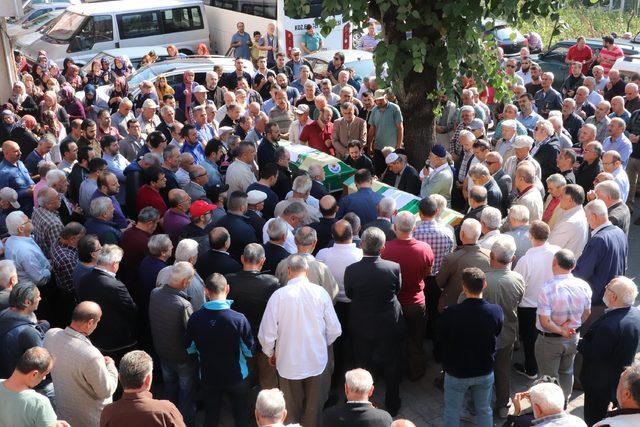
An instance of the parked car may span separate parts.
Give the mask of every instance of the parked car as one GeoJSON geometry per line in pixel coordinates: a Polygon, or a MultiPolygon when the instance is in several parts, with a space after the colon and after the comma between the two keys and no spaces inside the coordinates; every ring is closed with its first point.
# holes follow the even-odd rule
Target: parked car
{"type": "MultiPolygon", "coordinates": [[[[546,52],[537,55],[533,55],[532,59],[539,64],[544,72],[552,72],[555,76],[553,87],[559,89],[562,85],[564,80],[567,76],[569,71],[569,64],[564,63],[569,48],[576,44],[576,40],[565,40],[556,43],[546,52]]],[[[628,42],[624,43],[622,40],[616,40],[616,44],[621,48],[626,56],[640,54],[640,47],[634,45],[628,42]]],[[[586,43],[592,50],[595,55],[603,47],[601,39],[595,39],[587,38],[586,43]]]]}
{"type": "MultiPolygon", "coordinates": [[[[222,67],[224,73],[235,71],[235,59],[223,56],[213,55],[209,56],[197,56],[160,61],[150,64],[139,69],[129,76],[127,80],[131,94],[135,97],[139,92],[139,86],[142,81],[147,80],[154,83],[160,75],[166,77],[168,84],[174,86],[181,82],[183,74],[186,70],[193,70],[195,74],[195,81],[204,85],[206,81],[206,73],[212,71],[214,66],[218,65],[222,67]]],[[[97,104],[106,106],[113,86],[111,85],[105,85],[99,87],[96,92],[97,100],[97,104]]],[[[244,68],[251,76],[255,76],[255,70],[251,62],[247,60],[243,60],[244,68]]],[[[84,91],[78,91],[75,96],[82,101],[84,98],[84,91]]]]}
{"type": "Polygon", "coordinates": [[[54,20],[64,12],[64,9],[58,9],[41,15],[34,19],[25,22],[18,26],[15,26],[10,29],[8,28],[7,32],[12,42],[21,36],[28,34],[35,33],[46,27],[54,20]]]}
{"type": "Polygon", "coordinates": [[[628,56],[618,59],[611,69],[619,70],[622,79],[628,82],[640,75],[640,55],[635,55],[631,56],[628,56]]]}
{"type": "Polygon", "coordinates": [[[502,48],[505,56],[514,56],[519,54],[521,48],[525,46],[525,37],[516,29],[508,26],[508,25],[505,21],[488,18],[482,19],[481,28],[486,39],[491,34],[498,46],[502,48]]]}
{"type": "Polygon", "coordinates": [[[349,50],[323,50],[303,57],[310,62],[313,74],[317,76],[322,76],[326,74],[329,62],[332,61],[335,53],[340,52],[344,53],[345,57],[345,67],[354,69],[356,75],[362,77],[375,75],[375,65],[373,61],[373,53],[360,50],[353,49],[349,50]]]}
{"type": "Polygon", "coordinates": [[[67,0],[61,2],[41,3],[35,4],[31,3],[23,7],[24,14],[19,18],[7,18],[7,30],[11,36],[11,31],[15,28],[19,28],[23,24],[31,21],[47,13],[57,10],[64,10],[73,4],[79,3],[77,1],[71,2],[67,0]]]}
{"type": "Polygon", "coordinates": [[[111,65],[117,56],[122,56],[128,58],[135,71],[138,68],[143,57],[151,51],[154,51],[160,60],[166,59],[169,55],[165,46],[140,46],[136,47],[107,50],[100,52],[84,64],[81,62],[76,62],[77,65],[82,65],[81,71],[83,74],[89,72],[93,61],[97,61],[100,62],[102,58],[106,57],[111,65]]]}

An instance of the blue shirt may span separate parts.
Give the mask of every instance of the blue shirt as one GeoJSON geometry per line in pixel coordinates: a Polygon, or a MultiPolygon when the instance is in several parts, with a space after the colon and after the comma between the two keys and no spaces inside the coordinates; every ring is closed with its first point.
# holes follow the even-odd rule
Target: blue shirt
{"type": "Polygon", "coordinates": [[[532,111],[528,116],[524,117],[520,111],[516,118],[517,122],[521,123],[527,129],[533,131],[538,121],[544,119],[534,111],[532,111]]]}
{"type": "Polygon", "coordinates": [[[31,237],[15,236],[10,236],[5,243],[5,259],[12,260],[15,264],[17,271],[19,283],[27,282],[31,282],[39,286],[45,285],[49,280],[51,276],[51,266],[41,249],[31,237]]]}
{"type": "Polygon", "coordinates": [[[46,160],[35,150],[28,154],[24,161],[25,166],[31,175],[38,175],[38,165],[42,160],[46,160]]]}
{"type": "Polygon", "coordinates": [[[341,198],[339,204],[339,210],[336,218],[341,218],[346,214],[353,211],[360,219],[362,224],[366,224],[376,219],[377,215],[376,208],[383,196],[375,192],[370,188],[362,188],[355,192],[341,198]]]}
{"type": "Polygon", "coordinates": [[[262,111],[266,113],[268,115],[270,111],[275,105],[275,101],[271,98],[270,98],[263,103],[262,107],[262,111]]]}
{"type": "Polygon", "coordinates": [[[15,165],[10,163],[5,159],[0,164],[0,188],[9,187],[13,188],[18,194],[18,201],[20,204],[23,211],[29,215],[32,209],[34,201],[32,195],[28,194],[28,191],[30,187],[34,186],[34,183],[30,176],[28,171],[22,161],[18,160],[15,165]]]}
{"type": "Polygon", "coordinates": [[[316,51],[320,49],[320,44],[322,40],[321,36],[317,33],[313,32],[312,36],[305,32],[302,36],[301,38],[301,42],[305,44],[306,48],[310,51],[316,51]]]}
{"type": "Polygon", "coordinates": [[[217,137],[217,133],[214,127],[207,123],[202,126],[195,124],[195,128],[197,131],[201,143],[206,145],[208,141],[217,137]]]}
{"type": "Polygon", "coordinates": [[[208,175],[208,179],[207,186],[211,186],[222,185],[222,176],[219,170],[218,165],[214,163],[207,159],[201,164],[205,169],[208,175]]]}
{"type": "Polygon", "coordinates": [[[603,147],[603,152],[611,150],[617,151],[620,155],[623,166],[626,168],[628,161],[632,151],[632,144],[623,132],[619,137],[614,140],[609,136],[604,141],[602,145],[603,147]]]}
{"type": "Polygon", "coordinates": [[[181,153],[191,153],[194,158],[195,164],[202,164],[206,161],[204,150],[199,142],[194,145],[196,146],[191,146],[186,140],[182,146],[181,153]]]}
{"type": "Polygon", "coordinates": [[[251,59],[250,53],[250,49],[248,43],[252,40],[249,34],[245,32],[242,36],[238,31],[232,36],[231,43],[240,42],[240,46],[235,47],[235,57],[239,57],[247,60],[251,59]]]}
{"type": "Polygon", "coordinates": [[[222,387],[234,385],[248,377],[246,358],[251,356],[255,345],[254,339],[249,322],[244,315],[231,309],[232,300],[221,301],[215,300],[204,303],[201,309],[193,313],[187,324],[186,335],[186,345],[189,353],[199,352],[201,375],[203,383],[211,386],[222,387]]]}

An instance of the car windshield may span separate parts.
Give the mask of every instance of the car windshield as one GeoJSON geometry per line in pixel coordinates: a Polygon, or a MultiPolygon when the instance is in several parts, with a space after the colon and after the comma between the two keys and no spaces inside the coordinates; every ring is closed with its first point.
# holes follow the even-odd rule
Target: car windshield
{"type": "Polygon", "coordinates": [[[86,16],[71,12],[65,11],[57,21],[45,34],[55,40],[66,41],[70,39],[84,23],[86,16]]]}
{"type": "Polygon", "coordinates": [[[496,31],[496,35],[497,39],[502,40],[506,40],[511,39],[512,35],[516,39],[520,37],[521,37],[521,35],[518,30],[508,27],[499,27],[494,31],[496,31]]]}
{"type": "Polygon", "coordinates": [[[362,77],[371,76],[375,75],[375,65],[373,60],[361,60],[357,61],[344,63],[347,68],[352,68],[357,76],[362,77]]]}

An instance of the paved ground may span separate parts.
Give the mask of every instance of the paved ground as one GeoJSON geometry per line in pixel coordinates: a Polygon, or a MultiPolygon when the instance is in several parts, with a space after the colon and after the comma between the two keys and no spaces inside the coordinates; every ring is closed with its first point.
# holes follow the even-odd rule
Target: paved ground
{"type": "MultiPolygon", "coordinates": [[[[419,427],[442,427],[443,393],[432,384],[440,371],[440,366],[435,363],[431,355],[431,346],[428,341],[426,345],[429,355],[428,370],[426,375],[420,381],[413,383],[406,380],[401,384],[401,391],[402,407],[397,418],[405,418],[411,420],[419,427]]],[[[640,277],[640,263],[636,261],[640,255],[640,226],[631,225],[630,234],[630,247],[628,276],[633,278],[640,277]]],[[[529,388],[532,381],[512,371],[512,395],[516,392],[523,391],[529,388]]],[[[575,390],[570,401],[569,410],[573,414],[581,417],[583,412],[583,394],[575,390]]],[[[383,402],[384,385],[380,385],[376,389],[372,401],[377,402],[383,402]]],[[[234,425],[227,405],[224,418],[220,424],[224,427],[230,427],[234,425]]],[[[517,350],[514,354],[514,362],[522,362],[522,352],[517,350]]],[[[494,419],[494,426],[500,426],[504,423],[504,419],[494,419]]],[[[473,426],[472,422],[463,422],[462,426],[473,426]]],[[[632,221],[640,215],[635,214],[632,221]]],[[[199,413],[200,419],[203,414],[199,413]]]]}

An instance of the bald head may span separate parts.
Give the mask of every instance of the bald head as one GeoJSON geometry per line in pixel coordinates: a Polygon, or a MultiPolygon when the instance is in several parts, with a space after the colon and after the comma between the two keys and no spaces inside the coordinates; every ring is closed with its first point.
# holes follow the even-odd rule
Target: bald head
{"type": "Polygon", "coordinates": [[[350,223],[345,220],[338,220],[332,227],[332,236],[335,243],[340,244],[348,244],[352,243],[353,235],[353,231],[350,223]]]}
{"type": "Polygon", "coordinates": [[[20,158],[22,153],[21,153],[19,145],[15,142],[10,140],[6,140],[2,145],[2,149],[4,157],[8,162],[12,163],[16,163],[20,158]]]}
{"type": "Polygon", "coordinates": [[[332,218],[336,215],[338,208],[337,202],[333,195],[326,195],[321,198],[319,202],[319,208],[322,215],[326,218],[332,218]]]}

